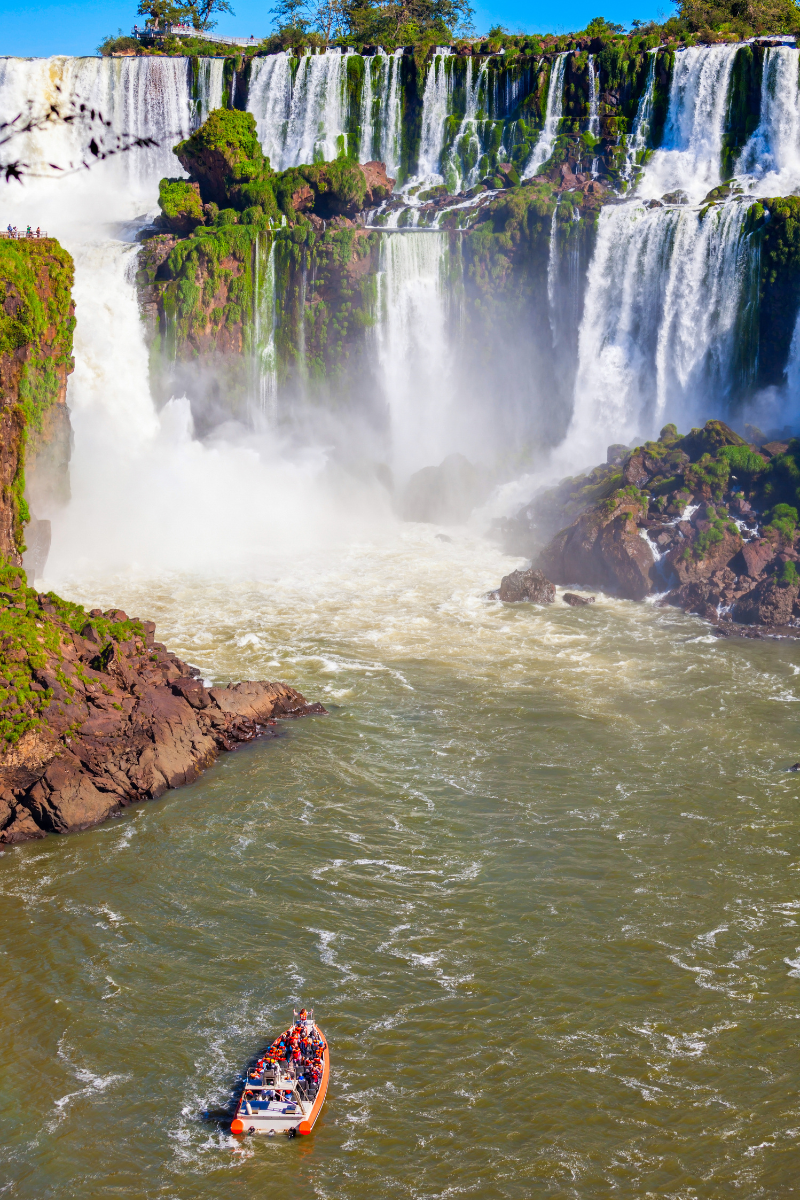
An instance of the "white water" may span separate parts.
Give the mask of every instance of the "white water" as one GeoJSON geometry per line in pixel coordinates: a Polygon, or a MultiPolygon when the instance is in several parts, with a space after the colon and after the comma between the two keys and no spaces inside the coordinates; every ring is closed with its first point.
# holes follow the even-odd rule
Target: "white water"
{"type": "Polygon", "coordinates": [[[523,178],[528,178],[536,174],[538,170],[551,156],[562,115],[564,82],[567,54],[563,53],[558,55],[551,69],[546,106],[545,122],[523,173],[523,178]]]}
{"type": "Polygon", "coordinates": [[[599,137],[600,130],[599,113],[599,74],[595,69],[594,56],[590,54],[588,58],[589,92],[589,118],[588,131],[595,138],[599,137]]]}
{"type": "Polygon", "coordinates": [[[335,159],[342,152],[346,152],[346,100],[345,79],[347,52],[331,49],[324,53],[307,55],[301,59],[293,83],[289,58],[283,54],[254,60],[247,109],[254,115],[262,148],[276,171],[290,167],[335,159]]]}
{"type": "Polygon", "coordinates": [[[483,60],[473,81],[474,69],[472,59],[467,58],[465,81],[466,101],[465,112],[448,158],[446,169],[446,175],[451,192],[459,192],[474,186],[479,176],[480,146],[477,117],[481,95],[485,94],[488,69],[488,60],[483,60]],[[460,151],[472,164],[465,173],[462,169],[462,160],[456,151],[460,151]]]}
{"type": "Polygon", "coordinates": [[[597,447],[655,433],[669,419],[683,427],[687,421],[720,413],[731,385],[736,327],[746,274],[746,247],[743,235],[745,205],[733,204],[710,211],[702,220],[697,210],[668,208],[647,211],[637,204],[606,208],[601,214],[596,251],[589,269],[584,314],[579,337],[579,358],[572,423],[562,454],[597,456],[597,447]]]}
{"type": "Polygon", "coordinates": [[[662,145],[654,154],[646,169],[638,190],[640,196],[653,199],[678,190],[684,191],[691,201],[698,202],[721,180],[721,152],[731,73],[738,47],[734,44],[724,46],[694,47],[676,52],[670,95],[669,107],[662,145]]]}
{"type": "Polygon", "coordinates": [[[391,55],[388,66],[388,84],[382,118],[381,159],[385,164],[387,174],[394,179],[400,175],[402,136],[401,76],[402,62],[402,48],[391,55]]]}
{"type": "MultiPolygon", "coordinates": [[[[116,161],[93,166],[92,177],[95,181],[99,170],[107,178],[110,168],[138,198],[149,195],[161,176],[184,174],[170,148],[189,134],[198,122],[190,90],[190,59],[169,58],[69,58],[61,56],[45,59],[0,58],[0,114],[8,121],[32,108],[34,114],[42,113],[52,102],[68,113],[82,103],[100,111],[116,133],[129,137],[152,137],[159,143],[156,149],[136,150],[120,155],[116,161]]],[[[46,164],[54,163],[64,170],[92,157],[86,153],[89,140],[99,129],[78,124],[62,124],[12,142],[13,149],[42,174],[53,174],[46,164]]],[[[46,228],[53,232],[52,220],[46,228]]]]}
{"type": "Polygon", "coordinates": [[[276,290],[275,257],[275,242],[271,235],[261,233],[255,249],[255,281],[253,337],[253,355],[256,378],[254,391],[258,405],[256,425],[264,424],[274,428],[278,417],[277,404],[278,394],[276,336],[278,309],[276,290]]]}
{"type": "Polygon", "coordinates": [[[417,174],[419,179],[442,182],[441,162],[444,139],[445,124],[449,111],[450,89],[450,77],[446,69],[446,58],[444,54],[436,53],[429,63],[423,97],[423,105],[421,123],[421,136],[417,174]]]}
{"type": "Polygon", "coordinates": [[[439,462],[454,448],[452,423],[457,418],[451,360],[452,347],[448,331],[449,288],[447,274],[449,247],[447,234],[431,232],[399,232],[382,238],[379,303],[382,320],[379,329],[379,358],[381,378],[390,418],[392,468],[402,480],[421,467],[439,462]]]}
{"type": "Polygon", "coordinates": [[[647,146],[651,128],[655,79],[656,51],[652,49],[649,53],[649,64],[645,87],[639,102],[636,115],[626,147],[626,158],[623,175],[629,181],[632,177],[640,156],[647,146]]]}
{"type": "Polygon", "coordinates": [[[222,107],[223,101],[224,59],[218,57],[198,59],[198,123],[202,123],[208,116],[210,112],[222,107]]]}
{"type": "Polygon", "coordinates": [[[788,195],[800,187],[800,79],[798,51],[794,47],[780,46],[766,50],[761,93],[761,112],[759,125],[745,146],[736,166],[736,175],[743,176],[750,190],[762,196],[788,195]]]}

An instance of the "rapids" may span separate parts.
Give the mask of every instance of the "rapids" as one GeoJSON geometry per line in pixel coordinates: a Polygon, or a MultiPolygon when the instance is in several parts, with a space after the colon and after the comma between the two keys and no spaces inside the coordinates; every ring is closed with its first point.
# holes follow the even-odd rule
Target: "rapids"
{"type": "MultiPolygon", "coordinates": [[[[135,233],[153,212],[159,176],[180,173],[167,149],[3,194],[2,222],[37,217],[76,257],[76,367],[68,392],[75,437],[71,504],[54,518],[54,547],[43,585],[91,606],[116,606],[158,622],[158,636],[211,680],[282,678],[328,707],[329,717],[284,724],[279,737],[229,754],[197,783],[83,834],[23,845],[0,853],[0,994],[6,1022],[0,1055],[0,1195],[26,1200],[56,1197],[193,1200],[277,1190],[290,1197],[497,1197],[785,1196],[794,1187],[799,1116],[794,1094],[800,965],[797,886],[797,709],[800,667],[793,644],[715,639],[703,622],[672,610],[600,598],[591,608],[503,606],[484,597],[517,564],[483,537],[486,514],[440,538],[435,527],[400,524],[381,484],[329,456],[323,419],[302,446],[276,432],[274,256],[259,247],[252,421],[198,440],[182,396],[157,411],[148,389],[147,351],[134,288],[135,233]],[[333,1074],[327,1105],[311,1139],[237,1142],[219,1121],[240,1069],[302,1002],[312,1007],[332,1046],[333,1074]]],[[[548,276],[553,341],[577,349],[577,380],[560,467],[601,459],[606,445],[699,414],[712,389],[720,407],[731,389],[730,350],[753,277],[738,201],[701,221],[696,206],[645,210],[640,199],[688,183],[696,200],[717,180],[728,51],[712,47],[684,59],[674,78],[666,144],[646,167],[639,197],[603,211],[582,308],[555,295],[560,253],[554,220],[548,276]]],[[[479,457],[488,415],[452,390],[459,294],[444,233],[389,234],[381,253],[374,363],[390,416],[389,462],[399,479],[457,449],[479,457]]],[[[124,128],[168,142],[186,134],[220,98],[220,64],[203,64],[196,96],[179,62],[58,60],[0,65],[0,104],[5,114],[58,83],[111,104],[124,128]]],[[[344,134],[341,55],[304,60],[294,80],[283,57],[259,61],[247,99],[275,165],[330,150],[344,134]]],[[[750,191],[793,168],[792,102],[778,103],[787,54],[770,50],[760,122],[737,168],[750,191]]],[[[399,58],[374,56],[360,154],[400,161],[399,58]]],[[[449,92],[443,54],[430,66],[424,170],[440,176],[449,92]]],[[[550,154],[562,109],[563,57],[551,72],[545,124],[530,171],[550,154]]],[[[476,138],[486,80],[471,72],[461,138],[476,138]]],[[[636,117],[630,168],[648,139],[653,78],[636,117]]],[[[509,483],[501,495],[527,501],[537,479],[509,483]]],[[[62,155],[79,156],[79,142],[62,130],[62,155]]]]}

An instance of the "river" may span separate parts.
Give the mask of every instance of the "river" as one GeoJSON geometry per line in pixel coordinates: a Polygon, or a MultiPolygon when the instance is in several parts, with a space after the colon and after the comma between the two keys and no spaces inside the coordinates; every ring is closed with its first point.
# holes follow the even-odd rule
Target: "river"
{"type": "Polygon", "coordinates": [[[65,594],[156,618],[160,637],[212,678],[283,678],[327,705],[330,716],[285,724],[279,737],[230,753],[197,782],[86,833],[8,848],[0,858],[2,1040],[0,1195],[23,1200],[57,1197],[193,1200],[266,1193],[344,1200],[438,1197],[787,1196],[795,1190],[800,1119],[796,1093],[800,963],[798,843],[797,709],[800,685],[795,644],[716,639],[702,622],[674,611],[600,598],[591,608],[502,606],[482,596],[514,562],[464,530],[445,543],[425,526],[407,526],[333,554],[291,559],[257,579],[170,574],[86,576],[58,580],[65,594]],[[234,1140],[211,1114],[227,1102],[239,1070],[303,1003],[312,1006],[332,1045],[329,1098],[312,1136],[291,1141],[234,1140]]]}

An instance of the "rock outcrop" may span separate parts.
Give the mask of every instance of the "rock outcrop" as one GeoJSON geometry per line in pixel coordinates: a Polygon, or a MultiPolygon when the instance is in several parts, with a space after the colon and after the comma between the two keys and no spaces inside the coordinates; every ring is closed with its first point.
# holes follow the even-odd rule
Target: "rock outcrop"
{"type": "Polygon", "coordinates": [[[526,571],[515,571],[504,577],[501,581],[500,587],[496,592],[492,593],[493,597],[508,603],[528,602],[540,605],[550,604],[554,602],[556,594],[556,589],[553,583],[539,570],[531,568],[526,571]]]}
{"type": "Polygon", "coordinates": [[[71,291],[74,270],[71,257],[54,239],[0,240],[0,558],[19,565],[26,547],[25,528],[30,516],[29,500],[40,517],[47,516],[69,497],[68,472],[71,432],[66,402],[67,375],[73,370],[72,336],[75,320],[71,291]]]}
{"type": "Polygon", "coordinates": [[[633,488],[625,488],[580,518],[571,526],[557,535],[540,555],[537,565],[558,584],[578,583],[605,590],[629,599],[641,600],[650,592],[653,582],[654,559],[652,551],[640,535],[639,522],[646,508],[646,499],[633,488]]]}
{"type": "MultiPolygon", "coordinates": [[[[555,523],[560,515],[570,521],[533,555],[534,565],[556,583],[600,588],[623,598],[641,600],[654,592],[666,593],[662,601],[703,617],[730,634],[738,628],[747,637],[755,630],[800,634],[800,440],[772,441],[748,427],[749,443],[721,421],[710,421],[682,438],[670,424],[657,440],[635,447],[622,456],[619,445],[609,447],[608,462],[585,476],[567,480],[531,501],[514,520],[506,523],[502,533],[528,536],[555,523]]],[[[519,553],[519,544],[507,548],[519,553]]]]}
{"type": "Polygon", "coordinates": [[[254,682],[206,688],[197,672],[155,640],[153,622],[129,620],[122,610],[85,610],[26,587],[22,570],[7,566],[0,571],[0,843],[13,843],[45,835],[86,829],[130,805],[193,781],[222,752],[274,730],[276,719],[325,712],[321,705],[309,705],[298,691],[282,683],[254,682]]]}

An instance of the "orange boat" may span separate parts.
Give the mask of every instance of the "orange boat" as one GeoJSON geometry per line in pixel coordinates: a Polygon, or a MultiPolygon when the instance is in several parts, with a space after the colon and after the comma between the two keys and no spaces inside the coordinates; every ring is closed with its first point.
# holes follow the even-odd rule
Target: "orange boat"
{"type": "Polygon", "coordinates": [[[330,1069],[329,1047],[326,1039],[310,1014],[303,1010],[294,1014],[294,1022],[282,1037],[276,1040],[247,1076],[231,1127],[231,1134],[265,1134],[269,1137],[282,1132],[290,1137],[311,1133],[326,1098],[330,1069]]]}

